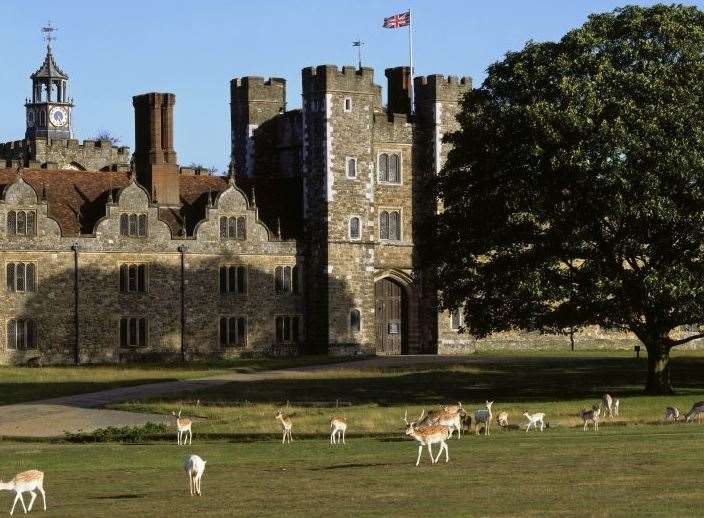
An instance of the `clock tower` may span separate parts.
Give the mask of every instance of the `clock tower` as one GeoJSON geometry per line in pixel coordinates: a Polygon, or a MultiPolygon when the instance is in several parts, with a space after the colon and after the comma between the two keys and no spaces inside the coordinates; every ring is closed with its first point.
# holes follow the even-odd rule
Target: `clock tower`
{"type": "Polygon", "coordinates": [[[63,72],[56,63],[52,52],[51,43],[54,39],[53,33],[56,29],[49,24],[41,29],[47,41],[47,52],[43,63],[39,69],[30,76],[32,80],[32,99],[25,102],[26,112],[26,139],[42,138],[59,139],[69,139],[73,137],[71,125],[73,103],[67,94],[68,75],[63,72]]]}

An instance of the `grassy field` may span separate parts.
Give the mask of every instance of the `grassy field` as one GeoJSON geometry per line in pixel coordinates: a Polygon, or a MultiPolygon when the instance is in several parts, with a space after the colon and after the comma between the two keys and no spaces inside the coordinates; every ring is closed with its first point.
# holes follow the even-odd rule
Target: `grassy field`
{"type": "MultiPolygon", "coordinates": [[[[34,466],[45,471],[49,511],[38,516],[56,517],[171,516],[273,516],[285,510],[286,516],[437,516],[441,506],[443,516],[560,516],[571,515],[608,516],[697,516],[704,504],[704,492],[696,489],[701,476],[701,457],[698,446],[704,439],[704,425],[682,426],[644,426],[632,431],[625,427],[609,429],[598,434],[567,430],[540,433],[498,432],[488,437],[468,437],[449,442],[450,462],[430,465],[427,457],[415,468],[416,444],[399,436],[391,439],[350,439],[347,445],[333,446],[323,440],[295,441],[285,446],[273,441],[254,443],[206,442],[196,440],[191,448],[172,444],[118,445],[111,444],[77,445],[0,443],[3,476],[34,466]],[[185,454],[197,453],[207,461],[202,498],[190,498],[182,464],[185,454]]],[[[9,511],[13,495],[0,492],[0,511],[9,511]]]]}
{"type": "Polygon", "coordinates": [[[157,382],[197,378],[232,372],[256,372],[264,370],[331,362],[338,362],[343,360],[324,356],[304,357],[285,359],[246,359],[216,362],[200,362],[165,364],[154,363],[107,365],[85,365],[77,367],[49,367],[37,368],[0,366],[0,405],[96,391],[113,388],[157,382]]]}
{"type": "Polygon", "coordinates": [[[294,434],[325,434],[328,428],[327,418],[334,413],[346,415],[351,433],[365,435],[398,433],[405,410],[411,415],[444,403],[461,401],[469,411],[483,406],[485,399],[494,401],[494,415],[503,410],[509,411],[511,424],[523,424],[522,411],[545,412],[552,427],[574,428],[581,423],[577,415],[580,410],[598,402],[604,392],[615,394],[621,399],[621,416],[613,421],[603,422],[604,426],[654,424],[663,420],[665,406],[674,405],[682,410],[689,409],[694,401],[704,399],[704,356],[688,354],[673,359],[673,380],[678,390],[678,395],[657,397],[641,395],[647,360],[613,355],[604,357],[574,356],[506,356],[481,358],[481,363],[466,365],[429,366],[422,363],[401,368],[381,369],[335,369],[298,374],[280,379],[229,383],[216,388],[159,399],[115,404],[113,408],[145,412],[167,413],[175,406],[182,408],[185,415],[203,419],[194,426],[196,433],[241,436],[278,433],[278,425],[273,416],[277,408],[282,407],[294,417],[294,434]]]}

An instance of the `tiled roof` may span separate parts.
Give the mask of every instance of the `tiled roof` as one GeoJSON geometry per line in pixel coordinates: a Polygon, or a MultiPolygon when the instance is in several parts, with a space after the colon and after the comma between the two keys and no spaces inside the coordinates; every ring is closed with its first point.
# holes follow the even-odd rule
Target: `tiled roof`
{"type": "MultiPolygon", "coordinates": [[[[68,170],[22,169],[23,178],[35,189],[40,199],[46,198],[48,202],[48,214],[58,222],[64,236],[73,236],[92,233],[96,222],[105,215],[105,208],[111,187],[115,201],[118,190],[128,184],[129,177],[127,172],[97,172],[68,170]]],[[[287,239],[300,238],[302,233],[301,200],[300,183],[295,179],[245,179],[236,181],[238,186],[251,199],[254,192],[261,220],[275,233],[280,219],[282,238],[287,239]]],[[[182,206],[178,209],[160,208],[160,218],[170,226],[175,237],[182,235],[184,217],[188,236],[192,235],[195,226],[204,216],[209,197],[214,201],[217,195],[228,187],[227,177],[180,175],[180,186],[182,206]]],[[[16,180],[16,169],[0,169],[0,193],[10,184],[16,180]]]]}
{"type": "Polygon", "coordinates": [[[47,53],[44,61],[40,67],[35,73],[31,75],[31,79],[40,78],[55,78],[68,79],[68,75],[61,70],[54,60],[54,58],[50,47],[47,47],[47,53]]]}

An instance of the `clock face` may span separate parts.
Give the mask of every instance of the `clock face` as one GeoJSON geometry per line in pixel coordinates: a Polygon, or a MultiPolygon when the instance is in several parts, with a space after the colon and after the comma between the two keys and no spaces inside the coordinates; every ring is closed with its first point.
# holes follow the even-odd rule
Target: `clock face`
{"type": "Polygon", "coordinates": [[[62,107],[52,107],[49,113],[49,117],[52,124],[56,127],[62,127],[68,124],[68,113],[66,109],[62,107]]]}
{"type": "Polygon", "coordinates": [[[34,110],[30,109],[27,112],[27,127],[31,128],[35,126],[35,114],[34,110]]]}

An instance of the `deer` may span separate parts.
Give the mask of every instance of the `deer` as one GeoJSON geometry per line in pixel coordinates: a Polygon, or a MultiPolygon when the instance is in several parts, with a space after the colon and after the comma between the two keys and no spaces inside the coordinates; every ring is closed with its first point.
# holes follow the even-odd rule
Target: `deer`
{"type": "Polygon", "coordinates": [[[204,473],[206,462],[207,462],[197,455],[191,455],[185,458],[184,469],[189,481],[190,496],[198,495],[196,496],[202,496],[201,491],[201,480],[204,473]]]}
{"type": "Polygon", "coordinates": [[[596,432],[599,428],[599,421],[601,410],[601,405],[593,405],[592,409],[588,410],[584,409],[580,411],[580,416],[584,423],[583,430],[587,431],[589,422],[593,423],[593,427],[596,432]]]}
{"type": "Polygon", "coordinates": [[[527,433],[532,425],[535,428],[537,428],[538,423],[540,423],[540,431],[543,432],[545,425],[544,421],[545,413],[540,413],[530,414],[526,411],[524,411],[523,414],[528,420],[528,425],[526,429],[527,433]]]}
{"type": "Polygon", "coordinates": [[[459,402],[455,405],[444,405],[442,408],[444,411],[452,413],[459,413],[464,412],[464,409],[461,402],[459,402]]]}
{"type": "Polygon", "coordinates": [[[694,415],[696,414],[698,422],[701,423],[701,417],[704,412],[704,401],[699,401],[694,404],[689,412],[685,413],[684,415],[686,422],[689,422],[694,415]]]}
{"type": "Polygon", "coordinates": [[[680,410],[676,407],[667,406],[665,412],[665,420],[668,421],[679,421],[681,417],[680,410]]]}
{"type": "Polygon", "coordinates": [[[192,420],[188,418],[181,418],[181,411],[179,410],[178,414],[172,411],[172,415],[176,417],[177,437],[177,445],[186,445],[186,434],[188,434],[188,445],[192,444],[192,420]],[[183,442],[181,441],[183,436],[183,442]]]}
{"type": "Polygon", "coordinates": [[[496,417],[497,424],[498,426],[503,428],[509,426],[508,419],[508,413],[504,411],[501,411],[496,417]]]}
{"type": "Polygon", "coordinates": [[[343,445],[345,442],[345,434],[347,427],[346,419],[343,417],[330,417],[330,428],[332,431],[330,436],[330,440],[331,444],[335,444],[339,443],[341,435],[343,445]]]}
{"type": "Polygon", "coordinates": [[[446,426],[436,425],[418,426],[417,423],[423,421],[424,411],[418,419],[409,423],[407,419],[407,411],[402,419],[406,424],[405,434],[413,438],[419,442],[418,457],[415,465],[419,467],[423,446],[427,446],[431,464],[437,463],[444,449],[446,456],[446,463],[449,462],[449,453],[446,441],[449,436],[449,431],[446,426]],[[436,443],[440,443],[440,450],[435,458],[433,457],[431,445],[436,443]]]}
{"type": "Polygon", "coordinates": [[[490,434],[489,428],[492,416],[491,408],[494,402],[486,401],[486,409],[479,409],[475,411],[474,416],[475,423],[474,424],[475,430],[475,434],[479,434],[479,424],[484,422],[485,426],[485,436],[491,435],[490,434]]]}
{"type": "Polygon", "coordinates": [[[286,442],[287,438],[289,443],[292,441],[292,422],[291,418],[287,415],[282,413],[280,408],[275,416],[275,419],[280,421],[283,433],[282,444],[286,442]]]}
{"type": "Polygon", "coordinates": [[[0,490],[6,490],[15,491],[16,495],[10,513],[12,517],[18,499],[21,502],[25,515],[29,509],[31,511],[37,495],[35,491],[39,491],[43,499],[43,505],[45,512],[47,508],[46,503],[46,495],[43,487],[44,473],[38,470],[33,469],[19,473],[13,479],[8,482],[3,482],[0,478],[0,490]],[[29,492],[31,496],[28,508],[25,505],[22,495],[23,492],[29,492]]]}
{"type": "Polygon", "coordinates": [[[449,431],[449,438],[451,438],[455,430],[457,430],[457,439],[461,438],[462,420],[462,415],[467,413],[462,410],[455,412],[444,409],[448,407],[443,407],[443,409],[430,411],[422,421],[416,423],[416,427],[433,426],[446,426],[449,431]]]}
{"type": "Polygon", "coordinates": [[[609,394],[607,393],[603,395],[601,403],[602,406],[605,410],[605,416],[607,412],[610,419],[619,415],[619,409],[620,401],[618,398],[614,398],[609,394]]]}

